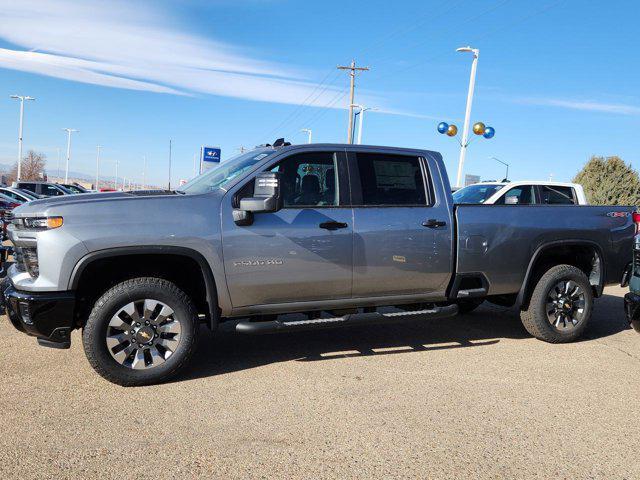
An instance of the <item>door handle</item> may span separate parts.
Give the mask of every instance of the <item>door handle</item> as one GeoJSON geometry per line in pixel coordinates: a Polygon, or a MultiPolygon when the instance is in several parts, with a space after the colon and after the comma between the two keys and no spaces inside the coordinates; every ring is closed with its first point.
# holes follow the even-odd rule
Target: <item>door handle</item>
{"type": "Polygon", "coordinates": [[[329,221],[319,224],[320,228],[328,230],[335,230],[348,227],[347,223],[334,221],[329,221]]]}
{"type": "Polygon", "coordinates": [[[422,222],[422,226],[430,228],[436,228],[446,226],[446,222],[444,221],[439,221],[435,219],[430,219],[422,222]]]}

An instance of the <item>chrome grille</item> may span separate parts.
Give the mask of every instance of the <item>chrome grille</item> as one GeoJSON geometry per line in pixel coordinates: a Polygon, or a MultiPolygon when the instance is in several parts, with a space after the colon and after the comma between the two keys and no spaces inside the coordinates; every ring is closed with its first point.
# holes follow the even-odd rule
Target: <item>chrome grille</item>
{"type": "Polygon", "coordinates": [[[26,266],[24,262],[24,256],[22,247],[15,247],[14,250],[14,258],[16,267],[19,271],[24,272],[26,271],[26,266]]]}

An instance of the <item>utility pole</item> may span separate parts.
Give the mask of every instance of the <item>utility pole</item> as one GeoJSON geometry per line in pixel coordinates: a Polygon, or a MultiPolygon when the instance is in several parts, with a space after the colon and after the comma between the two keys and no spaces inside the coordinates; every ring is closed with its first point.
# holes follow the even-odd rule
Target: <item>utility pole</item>
{"type": "Polygon", "coordinates": [[[143,158],[143,164],[142,183],[142,189],[145,189],[146,181],[146,172],[147,162],[146,155],[144,155],[143,158]]]}
{"type": "Polygon", "coordinates": [[[67,132],[68,139],[67,144],[66,164],[65,173],[65,184],[68,183],[69,164],[71,151],[71,134],[74,132],[78,132],[78,130],[70,128],[64,128],[63,130],[67,132]]]}
{"type": "Polygon", "coordinates": [[[11,94],[11,98],[20,100],[20,107],[19,128],[18,149],[18,153],[17,176],[16,181],[20,181],[21,177],[21,168],[23,148],[23,131],[24,109],[24,100],[30,100],[32,101],[36,99],[28,96],[12,95],[11,94]]]}
{"type": "Polygon", "coordinates": [[[462,175],[468,142],[468,138],[470,118],[475,85],[475,81],[479,54],[479,49],[474,49],[469,46],[459,48],[455,51],[460,52],[469,52],[473,54],[473,58],[470,77],[467,100],[465,116],[459,161],[456,186],[458,187],[462,187],[462,175]]]}
{"type": "Polygon", "coordinates": [[[172,145],[172,141],[170,138],[169,143],[169,165],[168,186],[168,190],[171,190],[171,165],[172,145]]]}
{"type": "Polygon", "coordinates": [[[355,88],[355,78],[356,72],[361,71],[369,71],[369,67],[357,67],[354,59],[349,66],[338,66],[337,68],[340,70],[349,70],[350,80],[350,90],[349,113],[349,121],[347,141],[349,144],[353,143],[352,137],[353,133],[354,120],[353,115],[354,96],[355,88]]]}
{"type": "Polygon", "coordinates": [[[102,147],[101,145],[97,145],[96,148],[97,148],[96,167],[96,179],[95,188],[98,192],[99,190],[99,169],[100,155],[100,151],[102,147]]]}
{"type": "Polygon", "coordinates": [[[197,155],[198,154],[194,153],[193,158],[193,177],[194,179],[197,175],[197,155]]]}

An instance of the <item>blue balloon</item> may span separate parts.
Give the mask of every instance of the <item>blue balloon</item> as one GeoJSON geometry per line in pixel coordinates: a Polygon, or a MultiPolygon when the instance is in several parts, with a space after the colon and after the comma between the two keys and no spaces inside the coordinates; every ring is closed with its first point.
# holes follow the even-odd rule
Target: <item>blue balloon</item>
{"type": "Polygon", "coordinates": [[[439,133],[444,134],[446,133],[449,127],[449,125],[445,122],[441,122],[440,124],[439,122],[437,129],[439,133]]]}
{"type": "Polygon", "coordinates": [[[486,127],[485,129],[485,133],[483,134],[484,138],[488,139],[492,138],[495,134],[495,129],[492,127],[486,127]]]}

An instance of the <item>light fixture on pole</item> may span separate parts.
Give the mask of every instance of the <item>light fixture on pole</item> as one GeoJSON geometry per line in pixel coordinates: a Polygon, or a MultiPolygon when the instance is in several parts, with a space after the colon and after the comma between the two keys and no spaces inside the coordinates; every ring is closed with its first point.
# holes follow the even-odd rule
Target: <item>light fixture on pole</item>
{"type": "Polygon", "coordinates": [[[355,114],[359,116],[358,135],[357,140],[357,144],[362,144],[363,126],[364,112],[369,110],[374,111],[378,109],[375,107],[368,107],[359,104],[355,104],[351,106],[360,110],[355,114]]]}
{"type": "Polygon", "coordinates": [[[301,129],[302,134],[303,133],[307,133],[308,137],[308,142],[306,143],[311,144],[312,142],[312,131],[311,129],[303,128],[305,129],[301,129]]]}
{"type": "Polygon", "coordinates": [[[461,146],[457,176],[456,186],[461,187],[463,167],[466,154],[466,149],[468,145],[468,140],[470,117],[474,92],[476,75],[479,53],[479,49],[475,49],[468,46],[459,48],[455,51],[460,52],[469,52],[473,54],[473,58],[470,77],[467,99],[461,146]]]}
{"type": "Polygon", "coordinates": [[[118,188],[118,174],[119,160],[116,159],[115,164],[115,174],[114,189],[117,190],[118,188]]]}
{"type": "Polygon", "coordinates": [[[68,139],[67,140],[67,152],[66,156],[65,179],[65,184],[69,183],[68,182],[69,165],[71,150],[71,133],[76,132],[80,131],[75,129],[69,128],[64,128],[63,130],[67,132],[68,139]]]}
{"type": "Polygon", "coordinates": [[[95,190],[99,192],[99,171],[100,155],[100,151],[102,147],[101,145],[97,145],[96,148],[97,148],[96,165],[96,177],[95,190]]]}
{"type": "Polygon", "coordinates": [[[505,176],[504,181],[508,181],[509,171],[509,164],[497,158],[492,156],[493,157],[488,157],[506,166],[506,172],[505,176]]]}
{"type": "Polygon", "coordinates": [[[21,177],[21,169],[23,146],[23,131],[24,109],[24,101],[35,100],[35,98],[29,96],[11,95],[11,98],[20,100],[19,132],[18,141],[18,153],[17,176],[16,181],[20,181],[21,177]]]}

